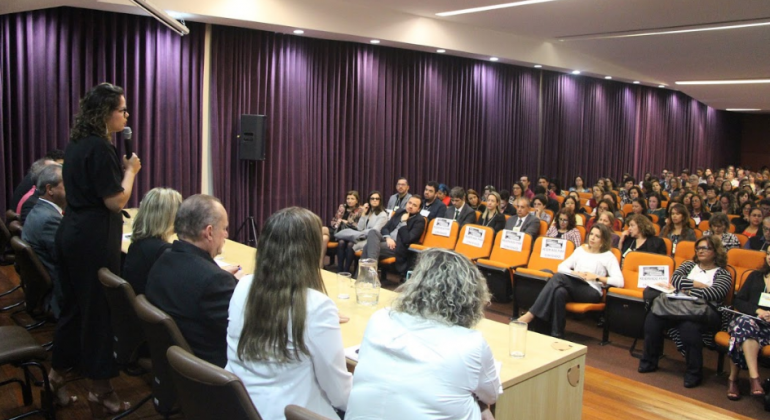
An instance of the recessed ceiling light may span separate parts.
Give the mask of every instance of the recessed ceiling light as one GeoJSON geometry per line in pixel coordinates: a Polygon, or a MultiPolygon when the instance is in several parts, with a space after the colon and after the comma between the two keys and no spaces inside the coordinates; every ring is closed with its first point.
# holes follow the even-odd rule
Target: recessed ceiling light
{"type": "Polygon", "coordinates": [[[605,76],[605,79],[610,80],[612,79],[612,76],[605,76]]]}
{"type": "Polygon", "coordinates": [[[293,31],[294,34],[298,34],[299,35],[304,34],[304,30],[298,29],[297,29],[293,31]]]}
{"type": "Polygon", "coordinates": [[[501,4],[479,7],[459,10],[436,13],[437,16],[445,17],[463,14],[474,13],[505,8],[509,8],[514,7],[547,2],[555,1],[557,0],[525,0],[509,3],[501,4]]]}
{"type": "Polygon", "coordinates": [[[714,80],[692,81],[676,81],[675,83],[678,85],[716,85],[739,84],[755,84],[770,83],[770,79],[744,79],[742,80],[714,80]]]}
{"type": "Polygon", "coordinates": [[[581,74],[581,71],[580,70],[574,70],[571,72],[573,75],[577,75],[581,74]]]}
{"type": "Polygon", "coordinates": [[[490,61],[494,61],[495,62],[499,60],[499,58],[497,57],[490,57],[490,61]]]}
{"type": "Polygon", "coordinates": [[[375,40],[371,40],[370,43],[373,44],[379,44],[380,42],[380,40],[379,40],[373,39],[375,40]]]}
{"type": "Polygon", "coordinates": [[[660,84],[662,85],[658,85],[659,88],[664,88],[667,86],[660,84]]]}
{"type": "Polygon", "coordinates": [[[640,84],[640,81],[633,81],[633,84],[640,84]]]}
{"type": "Polygon", "coordinates": [[[761,111],[761,109],[742,108],[727,108],[726,111],[744,112],[749,111],[761,111]]]}
{"type": "Polygon", "coordinates": [[[447,51],[444,49],[439,49],[435,52],[440,53],[444,53],[447,51]]]}
{"type": "Polygon", "coordinates": [[[764,18],[755,20],[712,23],[703,25],[699,25],[657,28],[653,30],[643,30],[615,32],[568,36],[559,37],[559,41],[570,41],[600,39],[605,39],[635,37],[678,34],[707,31],[712,31],[736,29],[764,26],[770,25],[770,20],[764,18]]]}
{"type": "Polygon", "coordinates": [[[536,64],[538,65],[534,65],[534,68],[542,68],[542,65],[536,64]]]}

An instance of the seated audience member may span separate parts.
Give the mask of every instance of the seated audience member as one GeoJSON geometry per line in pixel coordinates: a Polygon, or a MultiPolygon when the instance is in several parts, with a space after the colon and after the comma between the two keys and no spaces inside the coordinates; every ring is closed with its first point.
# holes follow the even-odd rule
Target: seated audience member
{"type": "Polygon", "coordinates": [[[153,265],[162,254],[171,248],[170,239],[174,232],[174,223],[178,209],[182,202],[182,195],[175,190],[168,188],[154,188],[147,193],[142,200],[134,221],[131,236],[131,244],[126,255],[122,276],[132,287],[136,295],[144,294],[148,275],[153,265]]]}
{"type": "MultiPolygon", "coordinates": [[[[539,185],[535,189],[535,198],[539,195],[546,199],[542,201],[545,205],[545,208],[553,212],[554,214],[558,212],[560,206],[558,201],[554,198],[550,198],[547,192],[549,192],[539,185]]],[[[534,207],[534,197],[532,201],[534,207]]],[[[550,219],[546,222],[550,223],[550,219]]]]}
{"type": "Polygon", "coordinates": [[[689,212],[689,209],[691,205],[691,200],[694,195],[696,195],[692,192],[688,191],[681,195],[681,203],[687,207],[689,212]]]}
{"type": "Polygon", "coordinates": [[[617,196],[612,192],[608,192],[603,195],[603,200],[607,200],[612,201],[614,210],[613,212],[617,220],[622,224],[625,218],[625,216],[617,205],[617,196]]]}
{"type": "Polygon", "coordinates": [[[561,205],[561,210],[566,209],[576,215],[576,226],[583,226],[583,217],[577,215],[580,213],[583,213],[584,211],[578,204],[580,201],[572,196],[567,196],[561,205]]]}
{"type": "Polygon", "coordinates": [[[620,205],[630,204],[633,197],[630,196],[630,192],[633,187],[635,187],[636,182],[634,178],[629,176],[623,179],[623,185],[624,187],[619,190],[618,195],[620,199],[620,205]]]}
{"type": "Polygon", "coordinates": [[[534,198],[535,193],[532,190],[530,186],[530,182],[528,176],[523,174],[520,178],[519,183],[522,184],[524,197],[525,197],[530,200],[534,198]]]}
{"type": "Polygon", "coordinates": [[[620,235],[622,260],[629,253],[633,251],[637,251],[667,255],[667,250],[665,242],[660,238],[656,236],[656,232],[653,224],[648,218],[643,215],[633,214],[628,219],[628,229],[620,235]]]}
{"type": "Polygon", "coordinates": [[[601,202],[603,198],[604,192],[603,188],[599,185],[594,185],[592,189],[592,198],[588,201],[587,205],[595,210],[598,206],[599,202],[601,202]]]}
{"type": "MultiPolygon", "coordinates": [[[[713,344],[713,336],[720,325],[710,325],[706,322],[700,322],[689,320],[675,320],[658,316],[649,311],[645,320],[644,353],[638,368],[639,373],[654,372],[658,367],[658,361],[663,353],[664,332],[668,331],[678,350],[686,356],[686,371],[683,384],[687,388],[697,387],[701,382],[703,377],[702,369],[703,365],[702,353],[705,342],[713,344]]],[[[705,236],[695,242],[696,253],[692,261],[683,262],[672,275],[672,286],[678,291],[720,305],[732,286],[731,274],[725,269],[727,262],[726,252],[722,246],[721,241],[713,236],[705,236]]]]}
{"type": "MultiPolygon", "coordinates": [[[[363,207],[363,212],[358,224],[356,242],[345,241],[346,245],[342,246],[340,242],[337,249],[338,265],[338,272],[350,272],[355,255],[355,252],[363,249],[369,232],[373,230],[380,231],[388,221],[388,215],[382,204],[383,200],[381,192],[375,190],[370,193],[367,202],[363,207]]],[[[441,203],[442,208],[444,203],[441,203]]],[[[436,203],[439,203],[436,199],[436,203]]]]}
{"type": "MultiPolygon", "coordinates": [[[[556,200],[557,194],[550,190],[550,179],[544,176],[540,176],[538,179],[538,186],[543,188],[542,194],[551,199],[556,200]]],[[[536,191],[533,192],[537,195],[539,193],[536,191]]]]}
{"type": "Polygon", "coordinates": [[[508,190],[503,189],[498,193],[500,193],[501,201],[498,210],[501,214],[508,215],[514,215],[516,212],[515,201],[511,201],[512,197],[508,190]]]}
{"type": "Polygon", "coordinates": [[[616,191],[619,189],[612,177],[606,177],[605,179],[604,177],[604,182],[603,191],[605,192],[609,192],[616,191]]]}
{"type": "Polygon", "coordinates": [[[736,217],[731,219],[731,223],[735,226],[735,232],[740,233],[744,231],[750,224],[750,213],[752,208],[754,207],[752,203],[747,202],[740,208],[738,210],[740,217],[736,217]]]}
{"type": "Polygon", "coordinates": [[[580,193],[586,193],[591,192],[586,186],[583,177],[579,175],[575,177],[573,186],[569,188],[570,192],[574,191],[580,193]]]}
{"type": "Polygon", "coordinates": [[[740,191],[736,194],[736,198],[739,208],[743,205],[748,202],[752,202],[752,203],[756,200],[752,196],[750,192],[751,191],[744,190],[740,191]]]}
{"type": "Polygon", "coordinates": [[[322,231],[323,239],[320,266],[323,267],[323,261],[327,250],[328,242],[337,240],[336,234],[345,229],[352,229],[357,228],[358,222],[363,210],[360,206],[360,195],[356,190],[347,191],[346,198],[346,203],[339,205],[337,211],[328,228],[324,226],[322,231]]]}
{"type": "Polygon", "coordinates": [[[763,214],[763,217],[770,217],[770,198],[764,198],[759,202],[759,206],[763,214]]]}
{"type": "Polygon", "coordinates": [[[719,211],[728,215],[735,215],[739,214],[737,206],[734,197],[728,193],[724,193],[719,196],[720,209],[719,211]]]}
{"type": "Polygon", "coordinates": [[[689,213],[684,205],[679,203],[674,203],[668,207],[668,211],[669,215],[666,219],[665,225],[661,231],[659,236],[671,240],[672,244],[672,256],[675,252],[678,241],[696,241],[696,236],[694,231],[690,226],[690,222],[689,213]]]}
{"type": "Polygon", "coordinates": [[[551,215],[548,213],[546,211],[548,200],[544,195],[538,193],[532,201],[533,208],[532,214],[538,218],[544,221],[549,225],[552,220],[551,215]]]}
{"type": "Polygon", "coordinates": [[[733,186],[730,180],[726,178],[722,185],[721,192],[731,194],[733,189],[733,186]]]}
{"type": "Polygon", "coordinates": [[[426,251],[420,256],[410,281],[400,288],[401,292],[391,306],[374,313],[368,323],[360,349],[360,360],[357,366],[345,420],[368,419],[394,420],[407,419],[492,419],[488,406],[496,402],[500,386],[499,378],[491,350],[481,333],[473,328],[484,316],[484,307],[489,303],[490,298],[485,279],[470,261],[452,251],[434,248],[426,251]]]}
{"type": "Polygon", "coordinates": [[[628,198],[629,204],[632,204],[633,200],[639,198],[644,199],[647,197],[646,196],[640,187],[636,186],[632,186],[628,191],[628,198]]]}
{"type": "Polygon", "coordinates": [[[439,184],[439,189],[437,193],[438,198],[439,198],[446,207],[449,208],[451,201],[451,199],[449,195],[450,194],[450,190],[448,186],[447,185],[442,183],[443,184],[439,184]]]}
{"type": "Polygon", "coordinates": [[[199,194],[188,197],[181,203],[173,226],[179,239],[173,242],[171,249],[160,256],[149,272],[145,293],[148,300],[173,318],[196,356],[223,368],[227,362],[226,335],[229,302],[236,284],[236,277],[243,275],[237,266],[230,266],[227,271],[219,267],[214,258],[221,253],[228,234],[228,219],[226,211],[217,198],[207,195],[199,194]]]}
{"type": "Polygon", "coordinates": [[[720,237],[724,248],[728,251],[733,248],[740,247],[740,243],[737,237],[733,234],[729,232],[729,221],[727,217],[724,213],[720,212],[713,214],[709,221],[709,230],[704,231],[703,236],[714,235],[720,237]]]}
{"type": "Polygon", "coordinates": [[[589,303],[598,303],[603,299],[602,287],[608,286],[623,287],[624,281],[622,273],[616,257],[611,251],[611,232],[605,225],[597,224],[590,229],[587,242],[576,249],[571,256],[559,264],[557,273],[547,282],[528,312],[517,320],[528,323],[537,318],[543,321],[550,322],[550,335],[563,339],[566,320],[566,303],[570,302],[589,303]]]}
{"type": "Polygon", "coordinates": [[[763,219],[761,210],[756,207],[752,207],[749,212],[749,222],[747,226],[740,231],[736,229],[736,233],[742,234],[749,238],[762,234],[761,230],[762,220],[763,219]]]}
{"type": "Polygon", "coordinates": [[[761,396],[765,395],[759,375],[758,366],[758,354],[764,346],[770,345],[770,306],[763,302],[761,298],[768,288],[770,281],[770,250],[768,248],[762,268],[750,274],[733,299],[733,305],[736,310],[749,316],[737,316],[731,322],[728,330],[731,337],[731,344],[728,352],[732,361],[730,373],[728,380],[728,398],[732,400],[740,400],[740,393],[737,381],[740,370],[748,369],[750,382],[750,396],[761,396]],[[757,317],[765,322],[759,322],[753,317],[757,317]]]}
{"type": "Polygon", "coordinates": [[[671,178],[669,182],[670,186],[668,191],[669,195],[669,200],[672,200],[678,197],[682,193],[682,189],[680,187],[680,183],[678,178],[674,177],[672,178],[671,178]]]}
{"type": "Polygon", "coordinates": [[[444,218],[450,219],[455,221],[458,223],[460,230],[466,224],[472,224],[476,222],[476,215],[474,210],[465,203],[465,190],[461,187],[455,187],[450,191],[451,203],[452,205],[445,210],[444,218]]]}
{"type": "MultiPolygon", "coordinates": [[[[657,194],[661,200],[662,201],[668,201],[664,199],[664,197],[668,197],[668,194],[662,186],[660,181],[653,179],[652,183],[651,181],[652,186],[652,190],[650,194],[657,194]]],[[[649,196],[648,194],[648,198],[649,200],[649,196]]]]}
{"type": "Polygon", "coordinates": [[[580,247],[582,238],[579,230],[575,227],[576,225],[575,221],[576,217],[574,213],[567,208],[560,210],[555,219],[555,223],[550,227],[546,234],[547,237],[554,238],[561,238],[566,239],[574,243],[576,247],[580,247]]]}
{"type": "Polygon", "coordinates": [[[533,238],[533,242],[539,235],[540,229],[540,219],[531,213],[531,209],[529,199],[522,197],[516,203],[516,214],[510,217],[506,222],[505,229],[528,233],[533,238]]]}
{"type": "Polygon", "coordinates": [[[495,191],[496,193],[497,189],[492,185],[486,185],[484,188],[484,190],[482,200],[485,203],[487,200],[489,193],[495,191]]]}
{"type": "Polygon", "coordinates": [[[662,207],[662,201],[661,196],[657,193],[653,192],[648,198],[648,209],[647,213],[651,216],[656,216],[659,223],[661,222],[665,222],[666,213],[666,209],[662,207]]]}
{"type": "Polygon", "coordinates": [[[55,161],[45,158],[35,162],[31,167],[28,174],[30,178],[31,185],[20,198],[16,206],[13,208],[18,215],[22,224],[26,221],[27,216],[36,204],[39,198],[44,192],[37,189],[36,186],[38,178],[43,169],[48,166],[56,163],[55,161]]]}
{"type": "Polygon", "coordinates": [[[770,245],[770,217],[765,217],[762,222],[762,235],[756,235],[750,238],[749,239],[744,246],[744,249],[754,250],[761,251],[767,250],[770,245]]]}
{"type": "Polygon", "coordinates": [[[720,203],[719,198],[716,193],[716,188],[713,186],[707,186],[705,189],[706,197],[703,203],[704,208],[710,213],[719,212],[722,208],[720,203]]]}
{"type": "Polygon", "coordinates": [[[626,216],[625,225],[628,226],[628,219],[632,215],[639,215],[647,218],[652,221],[652,218],[648,214],[647,204],[645,199],[636,197],[632,199],[632,204],[631,212],[626,216]]]}
{"type": "MultiPolygon", "coordinates": [[[[613,248],[620,248],[620,236],[613,230],[613,226],[615,225],[617,221],[612,213],[608,211],[600,213],[596,222],[596,224],[602,224],[608,227],[611,231],[611,244],[613,248]]],[[[589,229],[586,231],[590,231],[590,227],[589,229]]]]}
{"type": "Polygon", "coordinates": [[[58,262],[57,254],[55,250],[55,236],[61,222],[63,211],[67,204],[65,188],[62,179],[62,166],[58,164],[52,164],[44,167],[37,177],[36,189],[41,192],[37,203],[27,216],[21,238],[29,244],[49,274],[53,285],[53,291],[50,298],[50,309],[56,319],[60,318],[62,305],[62,287],[59,281],[57,268],[58,262]]]}
{"type": "Polygon", "coordinates": [[[292,207],[278,211],[267,219],[259,242],[254,275],[245,277],[238,282],[229,305],[229,323],[227,327],[227,369],[238,376],[242,381],[261,417],[266,420],[284,419],[285,405],[295,404],[332,419],[340,419],[335,409],[345,411],[352,384],[352,375],[347,371],[340,327],[341,317],[335,304],[327,295],[317,261],[321,248],[321,219],[306,209],[292,207]]]}
{"type": "Polygon", "coordinates": [[[19,211],[19,203],[23,197],[35,189],[36,184],[33,180],[33,173],[39,173],[43,167],[53,163],[63,164],[64,160],[64,151],[57,149],[55,149],[50,151],[42,158],[34,162],[19,185],[14,190],[11,202],[9,204],[8,208],[15,210],[18,215],[19,211]]]}
{"type": "Polygon", "coordinates": [[[481,200],[481,199],[476,191],[472,189],[468,189],[466,193],[467,199],[467,203],[474,211],[478,211],[483,213],[485,209],[485,204],[481,200]]]}
{"type": "Polygon", "coordinates": [[[431,181],[426,184],[424,190],[423,205],[420,214],[428,219],[428,223],[436,217],[442,217],[446,212],[446,206],[438,197],[439,185],[436,181],[431,181]]]}
{"type": "Polygon", "coordinates": [[[368,233],[366,245],[363,249],[362,258],[371,258],[377,260],[392,257],[396,258],[395,269],[403,277],[408,269],[409,246],[419,241],[426,226],[425,220],[419,213],[422,197],[414,194],[408,201],[404,209],[400,209],[391,217],[386,225],[379,231],[373,230],[368,233]]]}
{"type": "Polygon", "coordinates": [[[512,188],[509,195],[510,197],[508,202],[513,205],[518,198],[525,196],[525,188],[521,182],[515,182],[512,184],[512,188]]]}
{"type": "Polygon", "coordinates": [[[385,208],[389,211],[395,211],[399,209],[403,209],[411,196],[409,192],[409,185],[407,179],[402,177],[397,180],[396,188],[397,192],[390,197],[385,208]]]}
{"type": "Polygon", "coordinates": [[[487,204],[484,211],[477,222],[477,224],[493,228],[495,233],[503,229],[504,229],[506,221],[505,216],[498,211],[499,205],[502,200],[499,194],[493,191],[488,195],[487,204]]]}
{"type": "Polygon", "coordinates": [[[600,178],[602,177],[598,178],[595,185],[599,186],[601,189],[602,193],[611,190],[606,186],[606,182],[605,178],[600,178]]]}
{"type": "Polygon", "coordinates": [[[598,205],[595,210],[595,216],[589,220],[586,226],[586,230],[590,232],[590,229],[598,220],[599,215],[604,212],[610,212],[613,216],[613,225],[609,227],[614,231],[620,231],[622,228],[622,223],[617,219],[616,214],[615,205],[612,200],[603,199],[598,205]]]}

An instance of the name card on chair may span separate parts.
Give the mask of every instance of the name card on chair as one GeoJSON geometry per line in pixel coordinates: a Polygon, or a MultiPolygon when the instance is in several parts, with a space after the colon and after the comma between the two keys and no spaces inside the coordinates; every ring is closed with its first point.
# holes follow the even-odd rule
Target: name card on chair
{"type": "Polygon", "coordinates": [[[563,239],[553,238],[544,238],[542,242],[540,253],[542,258],[555,259],[560,260],[564,260],[566,255],[567,240],[563,239]]]}
{"type": "Polygon", "coordinates": [[[510,250],[516,252],[521,252],[523,247],[524,233],[520,232],[516,232],[509,230],[502,230],[501,232],[503,235],[500,244],[500,248],[510,250]]]}
{"type": "Polygon", "coordinates": [[[466,229],[463,241],[464,244],[475,247],[480,248],[482,247],[484,242],[486,231],[472,226],[466,226],[465,230],[466,229]]]}
{"type": "Polygon", "coordinates": [[[452,222],[454,222],[450,219],[442,218],[435,218],[433,223],[433,227],[431,233],[433,235],[438,236],[449,237],[451,232],[452,222]]]}
{"type": "Polygon", "coordinates": [[[659,283],[668,284],[670,280],[669,273],[669,267],[665,265],[659,266],[644,265],[639,267],[638,283],[637,288],[646,288],[651,285],[659,283]]]}

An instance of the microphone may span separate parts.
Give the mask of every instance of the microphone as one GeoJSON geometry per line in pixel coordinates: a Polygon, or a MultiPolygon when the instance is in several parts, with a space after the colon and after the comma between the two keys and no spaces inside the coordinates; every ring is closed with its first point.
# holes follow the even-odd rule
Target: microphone
{"type": "Polygon", "coordinates": [[[125,127],[122,132],[122,137],[124,142],[124,146],[126,155],[126,159],[130,159],[133,153],[132,131],[130,127],[125,127]]]}

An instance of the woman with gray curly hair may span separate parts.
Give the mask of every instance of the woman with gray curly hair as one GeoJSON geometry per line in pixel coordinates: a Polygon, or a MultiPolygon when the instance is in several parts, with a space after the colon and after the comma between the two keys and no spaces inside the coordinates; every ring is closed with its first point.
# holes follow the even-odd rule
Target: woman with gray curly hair
{"type": "Polygon", "coordinates": [[[484,317],[483,308],[491,301],[485,279],[474,265],[465,257],[452,251],[441,249],[430,249],[422,254],[410,280],[399,288],[400,294],[391,306],[375,313],[369,321],[359,353],[359,362],[356,368],[346,419],[398,419],[409,418],[432,419],[493,419],[488,407],[496,401],[500,384],[491,349],[479,331],[471,329],[484,317]]]}

